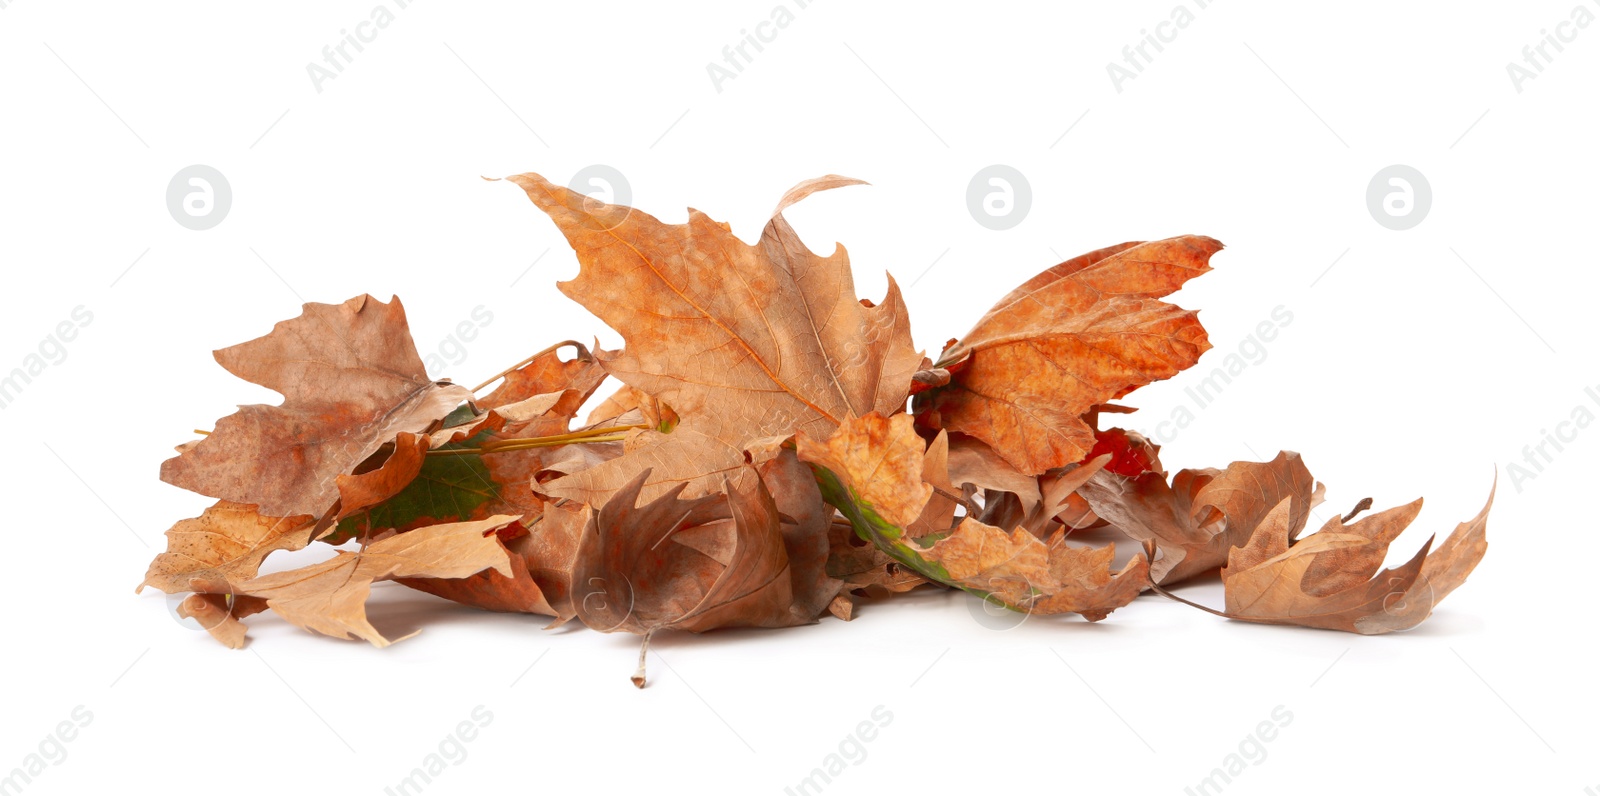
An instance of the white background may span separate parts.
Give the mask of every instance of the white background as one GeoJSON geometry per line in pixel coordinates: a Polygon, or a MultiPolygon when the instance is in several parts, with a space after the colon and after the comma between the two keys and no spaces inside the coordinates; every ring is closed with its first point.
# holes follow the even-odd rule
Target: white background
{"type": "MultiPolygon", "coordinates": [[[[318,92],[306,70],[378,3],[87,3],[5,0],[0,15],[0,254],[6,284],[0,371],[16,367],[80,304],[94,315],[66,352],[6,407],[2,774],[21,763],[80,704],[94,718],[25,792],[170,791],[379,793],[400,783],[479,704],[494,718],[425,792],[781,793],[796,786],[880,704],[894,717],[824,793],[1000,791],[1178,793],[1195,786],[1281,704],[1294,718],[1225,793],[1581,792],[1600,787],[1593,678],[1596,652],[1588,551],[1600,430],[1583,430],[1531,480],[1506,469],[1581,405],[1600,415],[1583,388],[1599,384],[1594,327],[1598,24],[1582,30],[1519,93],[1505,67],[1590,0],[1490,4],[1214,2],[1118,92],[1106,71],[1180,0],[1090,4],[811,4],[719,92],[706,70],[779,2],[412,5],[318,92]],[[637,639],[463,609],[397,586],[378,587],[373,614],[381,630],[424,632],[387,650],[309,635],[269,615],[252,620],[249,649],[233,652],[174,622],[160,593],[132,594],[166,527],[211,502],[158,481],[158,462],[236,404],[277,400],[215,366],[209,351],[261,335],[307,302],[401,295],[424,355],[482,304],[494,318],[446,374],[470,385],[557,339],[620,339],[553,287],[577,272],[571,248],[514,185],[479,180],[533,170],[559,181],[596,162],[625,173],[636,206],[673,222],[692,204],[752,241],[780,193],[802,179],[835,172],[874,183],[811,197],[788,214],[813,249],[848,245],[862,297],[880,298],[886,269],[905,287],[918,345],[934,353],[1014,285],[1062,258],[1125,240],[1207,233],[1229,245],[1174,301],[1199,310],[1216,348],[1192,371],[1134,394],[1132,426],[1150,432],[1280,304],[1294,319],[1255,363],[1162,450],[1169,471],[1300,450],[1337,511],[1370,494],[1381,508],[1426,495],[1426,510],[1390,556],[1397,561],[1478,511],[1499,472],[1487,560],[1421,629],[1387,637],[1240,625],[1147,595],[1101,623],[1038,619],[1002,633],[973,620],[966,596],[928,593],[862,607],[854,623],[659,637],[646,691],[629,685],[637,639]],[[165,208],[167,181],[196,162],[220,169],[234,191],[230,215],[208,232],[180,227],[165,208]],[[993,162],[1020,169],[1034,193],[1026,219],[1003,233],[980,227],[965,209],[968,179],[993,162]],[[1399,162],[1426,174],[1434,201],[1422,224],[1398,233],[1375,223],[1364,198],[1374,173],[1399,162]]],[[[1203,586],[1184,593],[1217,605],[1221,592],[1203,586]]]]}

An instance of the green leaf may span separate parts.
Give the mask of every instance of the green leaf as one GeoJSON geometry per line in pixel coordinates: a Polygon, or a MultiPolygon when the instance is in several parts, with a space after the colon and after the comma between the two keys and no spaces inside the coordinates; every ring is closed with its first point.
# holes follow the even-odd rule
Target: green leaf
{"type": "MultiPolygon", "coordinates": [[[[391,529],[407,530],[418,525],[471,520],[478,507],[499,496],[499,486],[491,477],[481,455],[475,454],[427,456],[419,475],[399,493],[387,500],[340,522],[336,531],[323,540],[336,545],[367,533],[391,529]]],[[[469,440],[442,446],[440,450],[475,447],[490,435],[484,432],[469,440]]]]}

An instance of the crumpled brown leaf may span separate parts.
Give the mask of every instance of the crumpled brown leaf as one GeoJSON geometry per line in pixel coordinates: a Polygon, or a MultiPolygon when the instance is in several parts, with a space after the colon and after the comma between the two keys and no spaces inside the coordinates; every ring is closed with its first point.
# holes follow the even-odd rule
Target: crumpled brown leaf
{"type": "Polygon", "coordinates": [[[265,517],[253,506],[223,500],[209,507],[197,518],[181,520],[166,532],[168,549],[154,558],[136,593],[148,585],[170,594],[189,592],[227,594],[240,584],[255,577],[267,556],[278,550],[300,550],[310,543],[317,518],[308,515],[265,517]]]}
{"type": "Polygon", "coordinates": [[[1290,500],[1291,520],[1303,526],[1310,509],[1322,501],[1322,492],[1297,453],[1281,452],[1269,462],[1234,462],[1225,469],[1188,469],[1178,472],[1169,484],[1163,472],[1146,472],[1132,479],[1102,470],[1077,490],[1099,516],[1135,540],[1155,543],[1161,555],[1149,569],[1155,583],[1171,584],[1224,566],[1231,548],[1245,544],[1269,512],[1283,500],[1290,500]]]}
{"type": "Polygon", "coordinates": [[[258,577],[237,586],[237,593],[263,599],[275,613],[301,628],[337,638],[359,637],[380,648],[402,639],[388,640],[368,622],[365,607],[373,582],[401,578],[463,578],[491,568],[510,578],[512,571],[507,552],[492,531],[517,520],[517,516],[501,515],[478,521],[435,525],[377,539],[357,554],[340,549],[334,558],[298,569],[258,577]]]}
{"type": "Polygon", "coordinates": [[[266,516],[323,515],[339,497],[338,477],[349,473],[402,432],[424,433],[472,394],[464,387],[429,379],[412,341],[402,305],[397,298],[386,304],[365,294],[338,305],[307,303],[299,317],[278,323],[268,335],[214,352],[217,362],[234,375],[282,394],[285,400],[280,406],[248,405],[217,421],[214,430],[201,440],[179,447],[180,455],[162,462],[161,479],[179,487],[233,502],[257,505],[266,516]]]}
{"type": "Polygon", "coordinates": [[[1058,530],[1045,542],[1021,526],[1009,532],[967,517],[953,532],[924,548],[917,542],[912,542],[924,559],[942,566],[955,585],[984,592],[1015,610],[1033,614],[1079,613],[1090,621],[1097,621],[1136,598],[1147,584],[1148,565],[1144,556],[1134,555],[1119,572],[1111,569],[1116,552],[1114,545],[1094,548],[1067,545],[1064,530],[1058,530]]]}
{"type": "Polygon", "coordinates": [[[1288,498],[1276,505],[1244,546],[1234,548],[1222,573],[1228,617],[1245,621],[1324,628],[1371,635],[1413,628],[1428,617],[1436,605],[1461,584],[1486,553],[1486,520],[1493,501],[1493,490],[1480,514],[1461,524],[1431,554],[1432,538],[1406,564],[1380,572],[1389,544],[1420,512],[1422,500],[1365,517],[1347,527],[1336,515],[1319,532],[1297,540],[1306,518],[1292,509],[1288,498]]]}
{"type": "Polygon", "coordinates": [[[646,635],[665,628],[700,632],[721,627],[779,627],[814,622],[817,616],[801,617],[790,610],[794,600],[789,563],[776,506],[759,478],[748,479],[755,486],[748,494],[735,489],[730,478],[722,493],[682,500],[683,484],[650,502],[637,502],[649,475],[642,473],[596,512],[580,543],[573,578],[578,590],[574,595],[578,616],[587,626],[605,632],[624,631],[646,635]]]}
{"type": "Polygon", "coordinates": [[[193,593],[178,604],[176,612],[179,617],[193,619],[216,640],[232,649],[242,649],[245,643],[247,628],[241,619],[266,609],[266,601],[259,598],[212,593],[193,593]]]}
{"type": "Polygon", "coordinates": [[[857,300],[847,258],[842,249],[825,258],[808,251],[780,211],[815,191],[859,182],[833,176],[800,184],[785,195],[756,245],[742,243],[728,227],[691,208],[688,224],[670,225],[636,209],[598,202],[532,173],[510,177],[557,225],[578,253],[580,275],[558,287],[622,334],[626,344],[620,355],[599,356],[609,374],[675,410],[681,421],[669,435],[646,430],[624,456],[550,483],[549,494],[599,505],[647,468],[652,474],[641,495],[649,501],[681,482],[688,497],[714,492],[725,477],[742,490],[755,475],[744,469],[743,446],[750,439],[802,430],[825,436],[844,418],[876,411],[888,413],[902,409],[922,357],[912,346],[906,309],[892,278],[885,301],[876,306],[857,300]]]}
{"type": "Polygon", "coordinates": [[[1024,474],[1033,475],[1083,459],[1095,443],[1093,429],[1082,417],[1089,409],[1151,382],[1170,377],[1193,364],[1211,345],[1195,313],[1158,300],[1209,269],[1208,260],[1223,245],[1210,238],[1191,235],[1144,243],[1127,243],[1092,252],[1051,267],[1007,295],[934,364],[949,371],[950,383],[917,393],[915,407],[925,425],[980,438],[1024,474]]]}
{"type": "Polygon", "coordinates": [[[561,624],[575,616],[572,598],[572,572],[580,539],[592,513],[586,506],[573,505],[565,507],[547,507],[536,518],[529,529],[506,542],[511,572],[509,576],[491,568],[463,578],[397,578],[399,583],[458,603],[494,611],[532,613],[557,617],[552,626],[561,624]]]}

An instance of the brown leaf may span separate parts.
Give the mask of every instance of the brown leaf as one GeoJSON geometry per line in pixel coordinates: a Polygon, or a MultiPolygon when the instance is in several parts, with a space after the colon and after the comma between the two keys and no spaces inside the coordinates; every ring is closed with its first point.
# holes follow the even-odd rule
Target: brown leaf
{"type": "Polygon", "coordinates": [[[591,425],[598,425],[605,421],[622,416],[632,410],[638,410],[647,425],[655,429],[665,431],[675,427],[679,419],[672,409],[654,398],[628,385],[624,384],[594,409],[589,415],[586,422],[591,425]]]}
{"type": "MultiPolygon", "coordinates": [[[[568,433],[573,417],[603,381],[606,373],[587,348],[577,345],[578,355],[572,360],[560,360],[559,346],[544,352],[505,375],[503,383],[476,405],[488,411],[482,417],[492,419],[490,440],[549,436],[568,433]]],[[[496,514],[519,514],[531,521],[549,503],[538,487],[538,477],[562,466],[564,458],[620,453],[618,446],[585,444],[497,452],[482,456],[482,462],[492,484],[482,485],[494,496],[474,510],[478,517],[496,514]]],[[[458,521],[470,517],[451,517],[458,521]]]]}
{"type": "Polygon", "coordinates": [[[910,416],[902,414],[891,417],[871,413],[846,423],[820,443],[804,432],[796,436],[799,459],[827,468],[860,500],[871,505],[879,517],[900,528],[906,528],[917,520],[934,492],[934,486],[924,481],[925,449],[910,416]]]}
{"type": "Polygon", "coordinates": [[[572,601],[572,571],[580,538],[590,516],[587,506],[547,507],[527,532],[506,542],[511,572],[509,576],[491,568],[463,578],[398,578],[403,585],[459,603],[493,611],[533,613],[557,617],[557,625],[576,616],[572,601]]]}
{"type": "Polygon", "coordinates": [[[925,547],[913,542],[922,557],[943,567],[955,585],[984,592],[1017,610],[1035,614],[1078,613],[1095,622],[1137,597],[1147,583],[1147,562],[1143,556],[1133,556],[1120,572],[1110,570],[1116,547],[1086,548],[1066,545],[1064,531],[1057,531],[1047,543],[1020,526],[1009,533],[968,517],[949,535],[925,547]]]}
{"type": "Polygon", "coordinates": [[[169,483],[223,500],[257,505],[264,514],[275,516],[306,514],[321,516],[338,498],[337,477],[351,472],[401,432],[424,433],[472,394],[466,388],[429,379],[413,344],[400,300],[385,304],[365,294],[338,305],[306,303],[300,317],[278,323],[269,335],[215,352],[216,361],[234,375],[282,394],[285,400],[281,406],[249,405],[218,421],[210,434],[161,464],[161,478],[169,483]]]}
{"type": "Polygon", "coordinates": [[[824,437],[844,418],[876,411],[886,414],[902,409],[921,356],[912,347],[904,304],[892,279],[884,302],[872,307],[857,299],[844,250],[825,258],[808,251],[780,212],[811,192],[854,182],[834,176],[801,184],[787,193],[756,245],[744,244],[728,227],[691,208],[688,224],[670,225],[632,208],[596,202],[532,173],[511,177],[565,234],[581,261],[580,275],[558,287],[622,334],[627,345],[619,355],[597,355],[612,376],[670,406],[682,420],[670,434],[645,431],[622,457],[550,483],[549,493],[598,505],[646,469],[653,473],[641,496],[649,500],[685,483],[688,497],[714,492],[725,477],[741,490],[754,475],[743,467],[743,444],[750,439],[804,430],[824,437]]]}
{"type": "Polygon", "coordinates": [[[193,618],[217,641],[232,649],[243,649],[246,636],[246,626],[240,619],[266,609],[265,600],[246,596],[232,597],[223,594],[195,593],[188,596],[177,606],[177,613],[181,618],[193,618]]]}
{"type": "Polygon", "coordinates": [[[1043,272],[1006,296],[934,364],[950,371],[950,384],[918,393],[915,408],[925,424],[977,437],[1028,476],[1081,460],[1095,444],[1093,428],[1081,418],[1090,408],[1191,366],[1210,345],[1195,313],[1158,300],[1209,269],[1208,260],[1223,245],[1205,236],[1185,236],[1152,242],[1123,244],[1082,255],[1043,272]]]}
{"type": "Polygon", "coordinates": [[[830,547],[829,532],[835,511],[823,501],[810,468],[800,462],[792,448],[785,448],[774,457],[757,466],[761,481],[772,498],[779,517],[780,530],[789,567],[792,599],[790,613],[796,624],[810,623],[830,607],[845,585],[842,581],[831,576],[828,569],[830,547]]]}
{"type": "Polygon", "coordinates": [[[1419,513],[1421,501],[1369,516],[1347,527],[1336,515],[1318,533],[1296,540],[1305,523],[1304,515],[1296,516],[1286,499],[1271,512],[1245,546],[1232,550],[1223,575],[1227,616],[1245,621],[1324,628],[1371,635],[1409,629],[1423,622],[1442,599],[1463,583],[1486,552],[1486,525],[1494,490],[1478,515],[1462,524],[1431,554],[1432,539],[1406,564],[1380,572],[1390,543],[1419,513]]]}
{"type": "Polygon", "coordinates": [[[1180,470],[1169,485],[1163,473],[1148,472],[1131,479],[1103,470],[1078,489],[1097,515],[1136,540],[1155,543],[1161,554],[1151,567],[1151,577],[1156,583],[1171,584],[1225,565],[1230,548],[1244,544],[1271,510],[1285,499],[1291,499],[1291,519],[1302,526],[1310,509],[1321,501],[1322,492],[1297,453],[1281,452],[1270,462],[1234,462],[1224,470],[1180,470]]]}
{"type": "Polygon", "coordinates": [[[998,493],[1007,493],[1015,495],[1024,514],[1036,510],[1042,499],[1039,481],[1034,477],[1023,474],[986,444],[972,437],[958,436],[950,443],[949,464],[949,478],[956,486],[969,484],[980,489],[998,493]]]}
{"type": "Polygon", "coordinates": [[[508,578],[513,573],[506,550],[492,531],[517,520],[515,516],[500,515],[483,520],[430,526],[376,540],[359,553],[339,550],[333,559],[293,570],[258,577],[239,586],[238,593],[265,599],[272,610],[290,622],[305,629],[338,638],[360,637],[380,648],[394,643],[379,633],[367,620],[365,607],[373,582],[401,578],[464,578],[492,567],[508,578]]]}
{"type": "Polygon", "coordinates": [[[578,616],[588,626],[605,632],[622,631],[645,634],[668,628],[697,632],[732,626],[781,627],[815,621],[815,615],[800,620],[791,609],[794,600],[788,562],[776,507],[759,478],[748,479],[755,485],[751,493],[739,493],[729,480],[723,493],[681,500],[684,483],[649,503],[637,503],[648,475],[643,472],[600,509],[581,540],[573,578],[578,590],[574,597],[578,616]]]}
{"type": "MultiPolygon", "coordinates": [[[[957,486],[952,471],[952,451],[948,434],[942,431],[928,444],[922,459],[921,481],[934,491],[917,516],[906,528],[907,534],[913,538],[949,531],[955,524],[954,519],[957,508],[961,505],[955,498],[966,496],[962,488],[957,486]]],[[[911,425],[909,418],[904,423],[911,425]]]]}
{"type": "Polygon", "coordinates": [[[223,500],[206,509],[200,517],[180,521],[167,531],[167,550],[154,558],[136,592],[149,585],[168,593],[199,592],[226,594],[238,585],[255,577],[264,559],[274,551],[303,549],[309,543],[317,520],[311,516],[269,517],[261,515],[254,506],[234,503],[223,500]]]}
{"type": "Polygon", "coordinates": [[[871,597],[877,597],[909,591],[932,582],[897,562],[873,544],[859,537],[849,523],[842,519],[837,519],[829,526],[829,556],[826,569],[829,575],[841,581],[849,592],[871,597]]]}
{"type": "Polygon", "coordinates": [[[340,509],[336,519],[343,519],[369,507],[388,499],[403,490],[421,471],[426,453],[430,446],[430,436],[401,432],[396,439],[391,454],[374,470],[347,475],[340,475],[335,478],[340,498],[340,509]]]}
{"type": "Polygon", "coordinates": [[[603,381],[605,373],[587,347],[573,341],[566,341],[543,352],[503,375],[503,381],[496,389],[478,401],[479,407],[494,408],[509,405],[537,395],[555,393],[570,389],[580,392],[579,406],[603,381]],[[571,360],[561,360],[559,353],[562,347],[572,346],[577,353],[571,360]]]}

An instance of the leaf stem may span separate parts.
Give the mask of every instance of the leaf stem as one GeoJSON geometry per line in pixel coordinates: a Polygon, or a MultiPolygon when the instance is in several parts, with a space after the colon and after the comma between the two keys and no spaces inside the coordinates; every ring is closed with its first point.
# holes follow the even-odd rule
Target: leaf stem
{"type": "Polygon", "coordinates": [[[544,349],[532,355],[496,374],[471,390],[475,394],[507,375],[545,355],[566,346],[571,346],[577,349],[579,359],[588,360],[592,358],[586,346],[576,341],[570,340],[565,340],[544,349]]]}
{"type": "Polygon", "coordinates": [[[1362,512],[1370,509],[1373,504],[1373,499],[1367,496],[1357,503],[1350,512],[1341,518],[1341,523],[1348,523],[1355,517],[1362,512]]]}
{"type": "Polygon", "coordinates": [[[646,679],[646,656],[650,640],[656,628],[652,628],[645,633],[640,647],[637,667],[636,671],[630,679],[635,686],[641,689],[645,687],[646,679]]]}
{"type": "Polygon", "coordinates": [[[609,442],[626,440],[626,434],[622,432],[645,428],[645,425],[623,425],[590,429],[550,436],[489,440],[474,448],[442,448],[428,451],[426,455],[482,455],[492,453],[556,446],[569,444],[609,442]]]}
{"type": "Polygon", "coordinates": [[[1209,607],[1186,599],[1178,596],[1166,590],[1152,579],[1150,585],[1153,591],[1160,595],[1172,600],[1206,612],[1223,618],[1234,619],[1235,617],[1223,611],[1219,611],[1209,607]]]}

